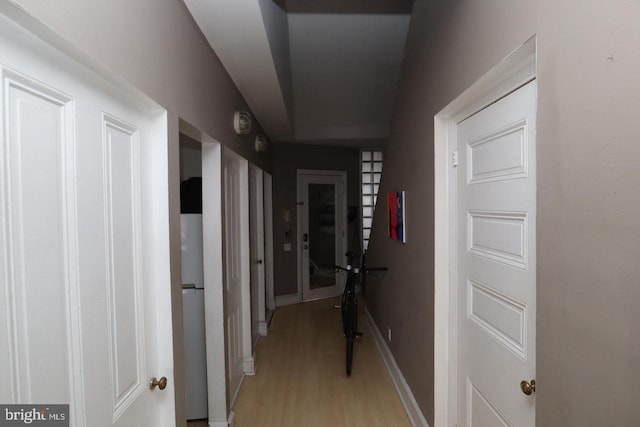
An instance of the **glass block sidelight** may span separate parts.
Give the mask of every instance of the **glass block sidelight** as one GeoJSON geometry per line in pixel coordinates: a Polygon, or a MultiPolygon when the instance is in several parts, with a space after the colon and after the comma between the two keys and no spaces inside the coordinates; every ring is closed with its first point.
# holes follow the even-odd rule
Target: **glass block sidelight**
{"type": "Polygon", "coordinates": [[[373,221],[373,215],[377,199],[377,195],[382,174],[383,162],[383,151],[362,150],[361,153],[361,198],[362,202],[361,211],[362,235],[363,250],[367,249],[373,221]]]}

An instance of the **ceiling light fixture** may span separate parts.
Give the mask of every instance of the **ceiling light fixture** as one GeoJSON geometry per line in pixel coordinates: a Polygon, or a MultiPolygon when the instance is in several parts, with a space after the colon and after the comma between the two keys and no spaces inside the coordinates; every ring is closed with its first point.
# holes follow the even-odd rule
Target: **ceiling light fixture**
{"type": "Polygon", "coordinates": [[[235,132],[240,135],[243,134],[248,134],[250,131],[252,122],[250,113],[245,111],[235,111],[234,116],[233,123],[235,132]]]}
{"type": "Polygon", "coordinates": [[[265,135],[257,134],[255,140],[255,151],[258,152],[263,152],[267,150],[268,141],[266,136],[265,135]]]}

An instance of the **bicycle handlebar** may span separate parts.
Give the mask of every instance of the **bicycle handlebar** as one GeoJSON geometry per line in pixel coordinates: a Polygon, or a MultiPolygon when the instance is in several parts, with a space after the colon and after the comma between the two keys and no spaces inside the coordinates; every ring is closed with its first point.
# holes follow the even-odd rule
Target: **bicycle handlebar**
{"type": "Polygon", "coordinates": [[[379,272],[388,271],[388,267],[372,268],[364,268],[364,269],[355,267],[347,266],[351,268],[349,268],[336,265],[334,267],[336,271],[341,271],[359,273],[365,273],[365,274],[373,272],[379,272]]]}
{"type": "Polygon", "coordinates": [[[388,271],[388,268],[386,267],[372,268],[366,267],[365,269],[364,267],[364,272],[367,273],[377,271],[388,271]]]}
{"type": "Polygon", "coordinates": [[[353,267],[350,265],[349,265],[346,267],[344,267],[336,265],[335,267],[336,271],[344,271],[348,273],[351,273],[358,274],[362,271],[357,267],[353,267]]]}

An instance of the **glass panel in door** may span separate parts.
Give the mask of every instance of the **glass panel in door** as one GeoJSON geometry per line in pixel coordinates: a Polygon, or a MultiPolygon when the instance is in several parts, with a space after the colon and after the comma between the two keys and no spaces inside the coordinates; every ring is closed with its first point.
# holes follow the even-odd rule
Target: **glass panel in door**
{"type": "Polygon", "coordinates": [[[327,287],[336,286],[335,266],[336,258],[336,227],[335,184],[316,184],[310,183],[308,188],[309,202],[309,235],[308,239],[309,249],[309,286],[311,290],[327,287]]]}

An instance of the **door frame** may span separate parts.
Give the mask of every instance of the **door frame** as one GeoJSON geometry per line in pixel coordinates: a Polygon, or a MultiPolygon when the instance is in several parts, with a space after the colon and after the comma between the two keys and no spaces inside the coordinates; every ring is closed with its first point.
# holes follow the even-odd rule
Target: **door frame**
{"type": "Polygon", "coordinates": [[[457,409],[457,361],[458,331],[456,318],[458,302],[457,281],[457,272],[458,262],[456,253],[457,231],[457,192],[454,168],[450,166],[453,160],[453,151],[451,147],[456,141],[456,127],[459,122],[536,78],[536,40],[535,36],[520,46],[455,99],[434,117],[435,238],[434,245],[434,276],[435,290],[434,313],[434,427],[447,427],[456,425],[457,409]]]}
{"type": "Polygon", "coordinates": [[[180,118],[179,123],[179,132],[201,143],[203,230],[203,259],[208,260],[204,265],[205,340],[207,367],[208,419],[210,426],[227,426],[231,408],[227,406],[226,362],[225,351],[225,332],[224,323],[218,320],[224,318],[223,282],[222,209],[222,144],[180,118]]]}
{"type": "MultiPolygon", "coordinates": [[[[303,296],[303,270],[302,266],[303,260],[303,249],[301,244],[302,228],[302,213],[303,207],[300,201],[302,198],[302,189],[301,180],[303,176],[308,175],[332,176],[341,178],[343,185],[343,193],[338,195],[341,199],[344,208],[342,213],[338,213],[342,219],[343,229],[342,246],[345,253],[347,249],[347,213],[348,209],[347,204],[347,171],[328,170],[297,169],[297,236],[296,234],[297,241],[296,245],[297,247],[298,289],[298,302],[304,301],[303,296]]],[[[338,240],[337,235],[335,240],[338,240]]]]}

